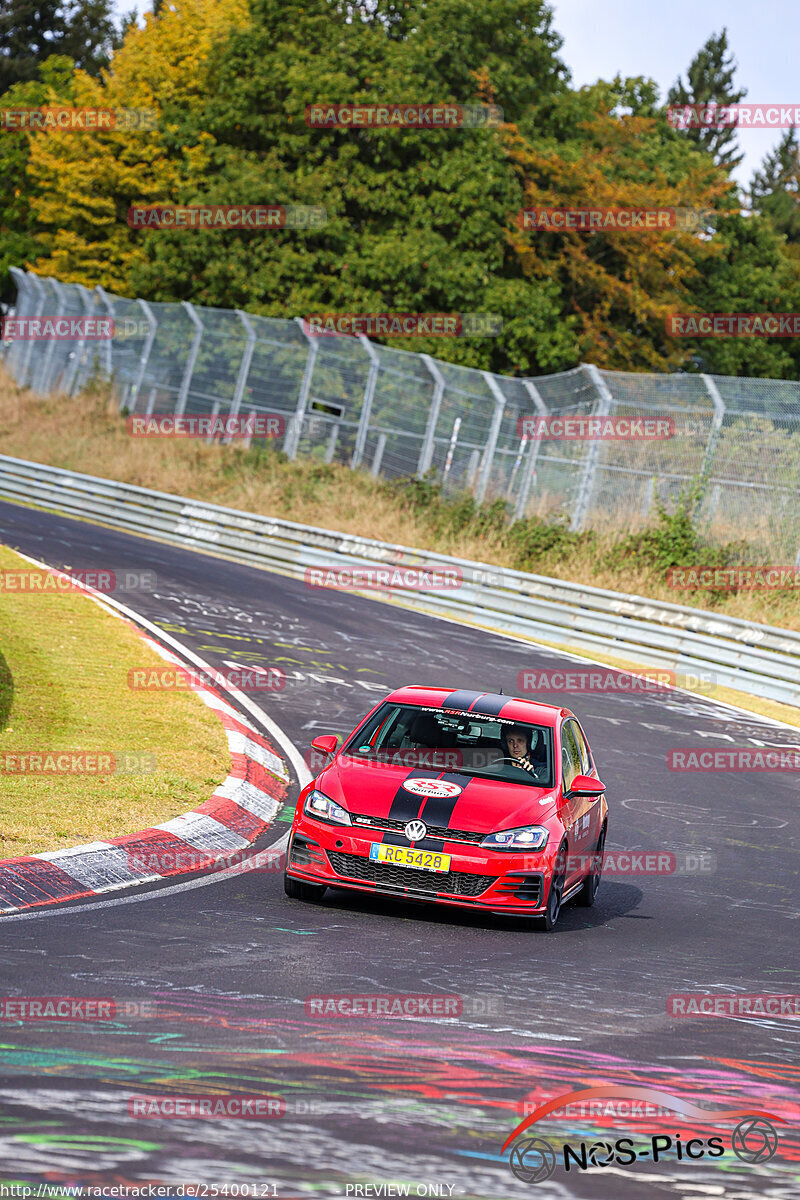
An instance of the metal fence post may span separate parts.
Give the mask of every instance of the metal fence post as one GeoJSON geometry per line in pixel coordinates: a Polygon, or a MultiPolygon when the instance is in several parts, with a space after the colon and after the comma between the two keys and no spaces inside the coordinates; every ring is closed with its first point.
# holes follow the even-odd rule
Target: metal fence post
{"type": "MultiPolygon", "coordinates": [[[[248,340],[243,352],[229,411],[229,417],[236,417],[239,413],[253,357],[256,341],[256,334],[248,315],[241,310],[236,309],[236,313],[246,332],[248,340]]],[[[228,435],[222,439],[224,444],[230,444],[232,437],[228,435]]]]}
{"type": "MultiPolygon", "coordinates": [[[[142,309],[148,322],[149,330],[142,348],[137,375],[130,396],[129,411],[134,413],[138,399],[138,395],[142,385],[147,367],[152,347],[158,328],[158,323],[149,305],[146,301],[139,299],[138,303],[142,309]]],[[[124,392],[120,404],[120,411],[124,406],[124,392]]]]}
{"type": "Polygon", "coordinates": [[[318,340],[306,332],[303,319],[296,316],[295,319],[308,343],[308,352],[302,379],[295,413],[288,423],[284,440],[283,451],[290,460],[295,460],[297,453],[302,431],[302,426],[308,403],[315,364],[319,349],[318,340]]]}
{"type": "Polygon", "coordinates": [[[435,360],[426,354],[421,354],[420,357],[434,380],[434,391],[417,467],[416,477],[422,479],[430,468],[433,458],[435,432],[445,387],[445,380],[435,360]]]}
{"type": "MultiPolygon", "coordinates": [[[[45,395],[50,384],[50,372],[55,350],[55,339],[51,338],[48,343],[44,356],[38,362],[38,369],[34,374],[34,380],[31,385],[32,389],[40,395],[45,395]]],[[[47,284],[56,295],[56,312],[47,315],[59,318],[63,313],[64,304],[62,288],[59,282],[51,278],[47,278],[47,284]]]]}
{"type": "MultiPolygon", "coordinates": [[[[600,451],[600,443],[597,438],[590,442],[584,466],[575,506],[572,516],[570,527],[573,531],[581,530],[584,526],[596,480],[596,475],[600,451]]],[[[581,368],[589,377],[599,397],[599,401],[595,415],[603,417],[610,414],[614,399],[597,367],[591,364],[580,364],[581,368]]]]}
{"type": "MultiPolygon", "coordinates": [[[[30,293],[31,289],[27,273],[16,267],[10,267],[9,272],[17,289],[17,293],[13,307],[15,315],[23,315],[19,309],[25,306],[26,300],[30,293]]],[[[17,350],[20,343],[11,338],[8,342],[0,341],[0,359],[5,362],[8,370],[12,375],[16,382],[20,382],[18,374],[18,365],[16,361],[19,357],[17,350]]]]}
{"type": "MultiPolygon", "coordinates": [[[[109,317],[114,321],[114,313],[113,304],[110,297],[101,285],[97,285],[94,290],[101,302],[104,306],[109,317]]],[[[113,361],[114,339],[113,337],[106,342],[106,376],[108,381],[111,381],[113,377],[113,361]]],[[[114,330],[114,338],[116,335],[116,327],[114,330]]]]}
{"type": "Polygon", "coordinates": [[[709,375],[701,374],[701,378],[714,406],[714,415],[704,453],[703,462],[701,469],[699,491],[694,512],[698,511],[704,497],[713,466],[714,458],[722,426],[726,412],[726,406],[714,381],[709,375]]]}
{"type": "Polygon", "coordinates": [[[183,301],[183,306],[195,327],[195,331],[183,375],[174,411],[175,416],[183,415],[185,411],[192,377],[204,330],[204,326],[193,305],[189,302],[183,301]]]}
{"type": "Polygon", "coordinates": [[[378,436],[371,469],[371,476],[376,479],[379,473],[387,440],[387,436],[385,432],[381,432],[378,436]]]}
{"type": "Polygon", "coordinates": [[[361,411],[351,463],[351,469],[357,468],[362,461],[366,445],[370,420],[380,363],[379,356],[367,337],[362,334],[358,339],[371,360],[363,398],[361,411]]]}
{"type": "Polygon", "coordinates": [[[448,476],[451,468],[454,456],[461,424],[463,419],[460,416],[455,418],[448,448],[442,479],[442,485],[446,482],[448,476]]]}
{"type": "MultiPolygon", "coordinates": [[[[524,465],[514,516],[516,521],[524,518],[535,473],[540,448],[543,440],[535,436],[532,440],[527,461],[524,465]]],[[[538,414],[543,417],[548,417],[548,409],[535,385],[530,381],[523,381],[523,385],[531,398],[538,414]]]]}
{"type": "Polygon", "coordinates": [[[483,464],[475,494],[475,500],[477,504],[483,503],[487,490],[497,443],[504,413],[506,404],[506,399],[495,378],[487,371],[480,372],[495,398],[495,407],[484,456],[483,464]]]}
{"type": "MultiPolygon", "coordinates": [[[[33,312],[26,315],[34,315],[41,316],[44,312],[44,306],[46,302],[46,291],[37,276],[30,272],[23,272],[16,268],[11,268],[11,272],[17,282],[18,292],[18,300],[26,291],[29,284],[32,288],[34,293],[33,312]]],[[[13,354],[14,346],[12,342],[12,353],[9,358],[9,368],[20,386],[27,386],[29,371],[37,343],[31,338],[17,355],[13,354]]]]}
{"type": "MultiPolygon", "coordinates": [[[[65,367],[62,377],[62,390],[69,396],[73,395],[86,350],[86,339],[85,335],[79,338],[73,350],[71,359],[65,367]]],[[[90,316],[94,310],[92,295],[85,286],[78,284],[77,287],[83,304],[85,315],[90,316]]]]}

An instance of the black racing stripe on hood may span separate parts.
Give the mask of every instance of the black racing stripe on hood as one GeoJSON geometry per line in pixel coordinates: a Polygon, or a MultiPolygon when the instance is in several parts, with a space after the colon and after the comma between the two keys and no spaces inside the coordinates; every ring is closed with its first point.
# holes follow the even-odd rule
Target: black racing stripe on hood
{"type": "Polygon", "coordinates": [[[425,806],[421,814],[421,820],[430,825],[448,827],[454,810],[464,791],[474,777],[456,772],[445,772],[436,776],[441,780],[457,784],[463,790],[456,795],[438,798],[431,797],[425,798],[425,806]]]}
{"type": "MultiPolygon", "coordinates": [[[[406,822],[417,817],[426,798],[406,791],[402,785],[396,791],[387,817],[393,820],[401,820],[406,822]]],[[[440,777],[440,771],[429,768],[415,768],[405,777],[404,782],[416,778],[436,779],[440,777]]]]}
{"type": "Polygon", "coordinates": [[[484,694],[473,706],[470,711],[478,715],[495,716],[499,716],[508,702],[509,698],[502,695],[484,694]]]}
{"type": "Polygon", "coordinates": [[[442,708],[447,709],[453,709],[466,712],[484,693],[477,691],[457,690],[446,696],[442,704],[442,708]]]}

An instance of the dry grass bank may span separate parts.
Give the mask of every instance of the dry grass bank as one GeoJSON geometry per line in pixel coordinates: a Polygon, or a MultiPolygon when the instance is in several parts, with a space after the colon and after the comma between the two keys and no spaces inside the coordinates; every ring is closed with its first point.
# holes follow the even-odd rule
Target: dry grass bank
{"type": "MultiPolygon", "coordinates": [[[[70,399],[60,397],[38,398],[17,388],[0,367],[0,443],[3,453],[237,508],[574,581],[714,610],[724,614],[800,630],[800,602],[797,591],[783,593],[679,591],[667,586],[663,568],[652,564],[639,548],[622,543],[618,534],[570,535],[563,529],[555,530],[534,518],[509,530],[500,510],[475,510],[469,500],[443,502],[424,485],[396,489],[363,473],[309,459],[289,463],[273,450],[244,450],[190,440],[135,440],[127,435],[123,420],[101,391],[70,399]]],[[[714,565],[720,558],[710,549],[703,564],[714,565]]]]}

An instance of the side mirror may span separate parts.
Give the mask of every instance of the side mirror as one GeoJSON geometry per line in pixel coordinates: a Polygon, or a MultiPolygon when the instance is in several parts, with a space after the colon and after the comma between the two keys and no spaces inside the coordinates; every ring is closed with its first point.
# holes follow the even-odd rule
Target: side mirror
{"type": "Polygon", "coordinates": [[[335,754],[338,741],[337,735],[322,735],[312,738],[311,747],[321,753],[331,756],[335,754]]]}
{"type": "Polygon", "coordinates": [[[568,794],[574,796],[598,797],[603,794],[606,789],[604,784],[600,781],[592,777],[585,775],[578,775],[573,780],[571,786],[568,790],[568,794]]]}

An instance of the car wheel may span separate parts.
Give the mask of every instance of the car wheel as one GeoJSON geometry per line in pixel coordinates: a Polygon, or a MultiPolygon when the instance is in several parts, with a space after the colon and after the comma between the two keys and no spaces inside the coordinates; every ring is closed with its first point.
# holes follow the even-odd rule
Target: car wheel
{"type": "Polygon", "coordinates": [[[285,894],[290,898],[308,902],[317,902],[322,899],[327,889],[326,885],[319,885],[302,881],[285,874],[284,879],[284,886],[285,894]]]}
{"type": "Polygon", "coordinates": [[[554,871],[548,895],[547,907],[544,916],[537,920],[538,927],[544,930],[550,930],[556,925],[561,909],[563,892],[566,874],[566,847],[562,845],[554,863],[554,871]]]}
{"type": "Polygon", "coordinates": [[[601,878],[602,866],[602,857],[606,831],[604,827],[599,837],[595,852],[596,860],[590,873],[585,877],[582,888],[576,897],[577,904],[588,908],[594,905],[601,878]]]}

